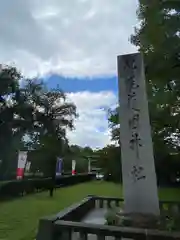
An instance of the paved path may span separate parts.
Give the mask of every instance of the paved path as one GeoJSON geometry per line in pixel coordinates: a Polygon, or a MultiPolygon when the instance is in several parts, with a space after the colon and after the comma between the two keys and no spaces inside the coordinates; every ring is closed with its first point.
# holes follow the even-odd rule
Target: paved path
{"type": "MultiPolygon", "coordinates": [[[[107,209],[101,208],[97,208],[99,209],[95,209],[89,212],[81,221],[85,223],[89,223],[96,224],[104,225],[106,220],[105,219],[105,214],[107,213],[107,209]]],[[[88,234],[88,240],[97,240],[97,236],[92,234],[88,234]]],[[[114,237],[110,237],[106,236],[105,240],[112,240],[116,239],[114,237]]],[[[76,235],[77,236],[73,239],[75,239],[79,240],[80,238],[76,235]]],[[[126,240],[124,237],[122,240],[126,240]]]]}
{"type": "Polygon", "coordinates": [[[99,208],[100,209],[95,209],[89,212],[81,221],[85,223],[89,223],[96,224],[104,225],[106,220],[105,219],[105,214],[107,213],[107,209],[99,208]]]}

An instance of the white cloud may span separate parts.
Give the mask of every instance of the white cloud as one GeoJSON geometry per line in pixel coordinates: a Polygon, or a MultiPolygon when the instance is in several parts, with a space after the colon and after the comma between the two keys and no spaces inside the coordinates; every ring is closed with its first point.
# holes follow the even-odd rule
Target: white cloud
{"type": "Polygon", "coordinates": [[[100,74],[101,75],[114,74],[116,71],[116,56],[119,54],[128,53],[136,50],[128,41],[129,36],[133,32],[133,28],[137,22],[136,15],[137,0],[43,0],[7,0],[1,2],[0,13],[0,31],[1,35],[0,42],[0,62],[5,63],[14,63],[22,70],[25,75],[44,74],[48,72],[54,72],[66,75],[80,76],[85,75],[91,76],[100,74]]]}
{"type": "Polygon", "coordinates": [[[97,93],[83,92],[79,92],[77,93],[72,93],[68,94],[68,98],[76,104],[78,113],[79,113],[79,118],[75,121],[75,125],[76,129],[72,132],[68,132],[68,137],[71,144],[78,144],[82,146],[90,146],[94,148],[100,148],[110,143],[110,134],[108,129],[107,114],[106,110],[117,102],[117,99],[113,92],[101,92],[97,93]]]}
{"type": "MultiPolygon", "coordinates": [[[[137,0],[8,0],[1,1],[0,14],[0,63],[6,64],[11,63],[15,64],[27,77],[55,73],[67,76],[76,76],[80,77],[87,76],[91,77],[97,75],[112,75],[116,74],[116,59],[117,55],[136,51],[135,47],[130,44],[128,40],[137,22],[136,17],[137,0]]],[[[101,147],[110,142],[106,113],[103,109],[115,104],[116,99],[112,92],[103,93],[105,92],[95,93],[84,92],[80,93],[69,94],[69,98],[73,100],[77,105],[80,117],[76,122],[76,131],[68,133],[72,143],[83,145],[89,145],[93,147],[101,147]],[[99,132],[99,129],[105,130],[99,132]]]]}

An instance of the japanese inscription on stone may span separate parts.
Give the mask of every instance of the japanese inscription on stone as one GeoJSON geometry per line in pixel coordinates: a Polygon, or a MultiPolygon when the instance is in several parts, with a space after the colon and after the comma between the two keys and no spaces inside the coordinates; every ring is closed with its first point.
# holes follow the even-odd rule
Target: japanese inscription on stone
{"type": "Polygon", "coordinates": [[[146,86],[144,68],[143,57],[141,53],[133,53],[135,54],[130,54],[118,56],[118,72],[119,94],[119,115],[121,131],[120,137],[121,143],[121,154],[122,172],[124,203],[124,211],[128,213],[135,213],[137,212],[145,214],[152,214],[159,215],[159,209],[158,192],[156,180],[156,176],[154,162],[153,150],[151,134],[151,128],[149,118],[147,94],[146,93],[146,86]]]}
{"type": "MultiPolygon", "coordinates": [[[[131,138],[129,142],[131,150],[135,151],[136,156],[137,160],[140,158],[139,149],[142,145],[142,140],[140,137],[138,132],[139,128],[140,110],[137,106],[137,94],[136,90],[139,88],[139,84],[136,83],[136,79],[135,76],[137,67],[135,61],[136,60],[132,57],[131,59],[127,59],[125,62],[125,69],[129,74],[127,75],[129,75],[126,80],[126,91],[128,99],[128,108],[132,111],[132,115],[130,119],[128,120],[129,124],[129,128],[131,132],[131,138]]],[[[137,180],[145,179],[146,176],[143,174],[144,170],[144,169],[137,161],[137,165],[133,165],[133,168],[131,172],[132,177],[134,182],[139,181],[137,180]]]]}

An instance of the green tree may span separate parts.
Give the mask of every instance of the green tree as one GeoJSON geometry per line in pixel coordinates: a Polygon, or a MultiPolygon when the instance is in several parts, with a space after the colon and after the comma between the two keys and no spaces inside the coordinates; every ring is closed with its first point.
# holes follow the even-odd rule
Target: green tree
{"type": "Polygon", "coordinates": [[[146,78],[148,87],[150,111],[152,118],[153,132],[154,134],[162,132],[162,139],[171,144],[174,140],[174,134],[179,142],[180,134],[179,128],[180,124],[180,106],[179,108],[180,100],[180,54],[179,56],[180,48],[180,34],[179,36],[180,28],[179,23],[180,19],[179,10],[179,3],[176,1],[150,1],[140,0],[140,4],[138,13],[138,17],[141,23],[139,28],[135,28],[135,35],[131,37],[132,44],[135,44],[144,55],[146,70],[146,78]]]}
{"type": "Polygon", "coordinates": [[[41,84],[38,89],[34,90],[34,86],[37,87],[34,82],[28,82],[29,92],[31,92],[30,99],[34,106],[34,126],[32,130],[31,128],[30,135],[33,139],[32,143],[34,144],[34,137],[35,139],[35,147],[42,150],[40,152],[43,154],[42,159],[45,155],[46,161],[46,168],[51,176],[52,178],[52,187],[50,193],[51,197],[53,194],[53,188],[55,180],[55,174],[56,160],[59,155],[62,157],[64,149],[67,144],[66,130],[68,129],[72,130],[74,126],[73,125],[74,118],[77,117],[76,106],[72,103],[67,101],[66,96],[60,89],[48,90],[41,84]]]}
{"type": "Polygon", "coordinates": [[[107,145],[107,146],[97,151],[94,153],[98,155],[98,161],[97,159],[98,165],[98,167],[102,168],[103,173],[104,171],[105,177],[105,178],[110,175],[111,176],[110,179],[115,182],[119,182],[122,180],[121,163],[121,154],[120,147],[115,145],[107,145]]]}
{"type": "MultiPolygon", "coordinates": [[[[56,157],[63,153],[67,149],[68,141],[66,135],[66,130],[68,129],[72,130],[74,126],[73,125],[74,118],[77,117],[76,106],[72,103],[67,101],[66,95],[59,89],[49,90],[46,87],[42,82],[39,82],[35,79],[23,81],[23,85],[20,89],[19,82],[22,78],[21,74],[15,68],[7,67],[2,67],[0,74],[0,141],[1,147],[0,158],[2,159],[1,164],[1,173],[5,172],[12,165],[12,159],[17,159],[17,151],[24,149],[34,149],[38,150],[38,156],[44,158],[44,162],[46,167],[46,174],[51,175],[54,183],[55,177],[55,173],[56,157]]],[[[53,194],[53,186],[50,193],[53,194]]]]}
{"type": "Polygon", "coordinates": [[[120,109],[117,107],[114,109],[109,109],[108,113],[108,117],[109,127],[111,131],[111,140],[120,146],[120,124],[118,110],[120,109]]]}
{"type": "MultiPolygon", "coordinates": [[[[171,154],[180,152],[179,146],[180,134],[180,64],[180,37],[179,33],[180,28],[179,24],[180,16],[179,14],[180,6],[177,1],[164,1],[154,0],[150,1],[144,0],[139,0],[140,3],[138,11],[138,17],[140,21],[140,27],[136,28],[135,33],[131,38],[131,42],[138,47],[140,52],[142,52],[144,56],[145,66],[146,82],[148,95],[150,116],[152,131],[156,169],[158,177],[162,178],[160,169],[168,162],[168,166],[175,170],[176,165],[171,154]]],[[[120,134],[120,128],[118,125],[118,108],[114,111],[110,112],[109,120],[112,133],[112,139],[117,142],[120,134]]]]}
{"type": "Polygon", "coordinates": [[[3,176],[7,175],[8,173],[12,168],[8,167],[10,166],[10,160],[16,158],[16,150],[20,141],[20,137],[17,130],[18,130],[14,125],[14,118],[15,112],[14,105],[16,104],[16,100],[15,97],[17,92],[19,88],[19,80],[21,79],[21,75],[17,70],[16,68],[2,65],[0,67],[0,147],[1,145],[0,154],[1,163],[0,168],[0,175],[3,176]]]}
{"type": "Polygon", "coordinates": [[[180,24],[179,26],[180,16],[179,12],[180,8],[178,1],[150,1],[140,0],[140,4],[138,12],[138,17],[141,23],[139,28],[135,28],[135,34],[131,39],[133,44],[135,44],[144,55],[146,70],[146,75],[149,97],[149,104],[153,137],[156,162],[157,166],[163,166],[163,160],[167,162],[169,158],[169,166],[177,166],[174,161],[171,154],[180,152],[179,146],[180,134],[180,65],[180,24]]]}
{"type": "Polygon", "coordinates": [[[78,173],[87,173],[88,169],[88,157],[93,157],[94,153],[93,149],[92,149],[89,147],[84,147],[84,148],[77,145],[73,145],[69,146],[69,151],[67,151],[64,161],[64,168],[66,172],[71,172],[72,162],[72,160],[76,160],[76,169],[78,173]]]}

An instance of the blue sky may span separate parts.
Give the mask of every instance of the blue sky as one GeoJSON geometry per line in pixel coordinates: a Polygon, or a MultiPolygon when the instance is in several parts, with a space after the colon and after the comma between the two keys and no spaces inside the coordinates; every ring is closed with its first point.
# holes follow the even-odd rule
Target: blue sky
{"type": "Polygon", "coordinates": [[[94,92],[107,91],[111,91],[117,94],[118,86],[118,81],[117,76],[107,77],[96,77],[92,78],[86,77],[79,78],[65,77],[53,74],[46,80],[46,85],[47,83],[48,88],[54,88],[58,85],[61,87],[64,92],[74,92],[74,93],[78,92],[87,91],[94,92]]]}
{"type": "Polygon", "coordinates": [[[107,115],[107,109],[117,106],[117,56],[138,51],[129,41],[130,37],[138,23],[136,12],[138,5],[138,0],[37,0],[17,0],[15,1],[7,0],[1,2],[0,15],[0,30],[1,34],[0,43],[0,63],[14,65],[20,70],[25,77],[31,78],[36,77],[45,80],[49,88],[53,88],[59,85],[67,94],[68,99],[76,104],[79,117],[75,122],[75,130],[72,132],[67,132],[70,143],[85,146],[90,146],[94,148],[101,148],[111,143],[111,138],[108,126],[107,115]]]}

